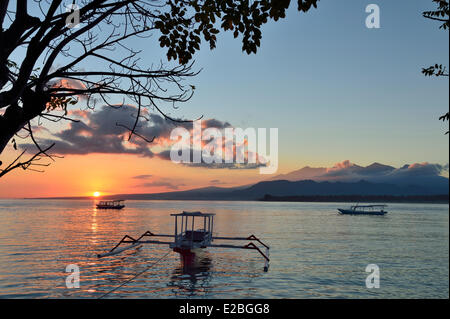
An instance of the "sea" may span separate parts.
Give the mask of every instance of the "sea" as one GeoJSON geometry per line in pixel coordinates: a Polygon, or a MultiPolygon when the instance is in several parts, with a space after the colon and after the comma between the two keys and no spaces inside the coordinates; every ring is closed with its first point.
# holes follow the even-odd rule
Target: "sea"
{"type": "MultiPolygon", "coordinates": [[[[0,298],[139,298],[196,298],[296,298],[305,299],[442,298],[449,298],[449,204],[389,204],[386,216],[355,216],[339,215],[336,208],[347,207],[352,203],[317,203],[214,201],[125,201],[126,207],[121,210],[97,210],[94,200],[52,200],[0,199],[0,298]],[[126,234],[135,238],[147,231],[159,234],[174,234],[174,217],[169,215],[184,211],[198,211],[215,214],[214,236],[239,237],[256,236],[270,247],[270,268],[264,272],[264,259],[256,250],[207,247],[200,262],[195,267],[183,268],[179,256],[166,245],[146,244],[113,256],[98,259],[97,254],[110,251],[126,234]]],[[[232,245],[245,246],[249,241],[236,242],[232,245]]],[[[217,240],[215,244],[231,243],[217,240]]]]}

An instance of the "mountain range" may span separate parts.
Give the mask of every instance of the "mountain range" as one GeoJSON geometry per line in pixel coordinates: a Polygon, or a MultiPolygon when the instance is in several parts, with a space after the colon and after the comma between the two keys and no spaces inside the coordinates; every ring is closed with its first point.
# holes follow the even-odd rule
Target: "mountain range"
{"type": "Polygon", "coordinates": [[[380,195],[395,196],[440,195],[449,193],[449,179],[440,174],[449,167],[436,164],[422,163],[402,166],[398,168],[378,163],[374,163],[366,167],[353,164],[348,161],[344,161],[331,168],[319,168],[305,167],[287,174],[279,175],[253,185],[228,188],[218,187],[208,187],[184,191],[146,194],[122,194],[111,196],[105,196],[104,198],[142,199],[175,200],[257,200],[262,198],[266,195],[279,196],[331,196],[358,195],[367,196],[380,195]]]}

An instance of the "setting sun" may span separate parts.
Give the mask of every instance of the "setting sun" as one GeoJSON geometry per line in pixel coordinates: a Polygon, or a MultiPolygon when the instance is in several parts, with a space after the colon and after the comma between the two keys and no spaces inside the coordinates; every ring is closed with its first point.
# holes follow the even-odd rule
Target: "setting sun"
{"type": "Polygon", "coordinates": [[[97,191],[93,193],[94,198],[95,197],[99,197],[100,196],[100,192],[97,191]]]}

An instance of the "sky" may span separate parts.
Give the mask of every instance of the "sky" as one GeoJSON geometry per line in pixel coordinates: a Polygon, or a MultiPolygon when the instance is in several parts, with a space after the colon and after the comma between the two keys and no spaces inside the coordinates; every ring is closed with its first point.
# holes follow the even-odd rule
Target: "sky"
{"type": "MultiPolygon", "coordinates": [[[[171,116],[194,119],[201,116],[241,128],[278,128],[278,175],[304,167],[332,167],[337,163],[347,160],[363,166],[378,162],[396,167],[416,163],[448,164],[448,124],[439,121],[438,117],[449,110],[448,79],[423,77],[420,69],[436,63],[449,64],[448,31],[438,30],[439,24],[423,18],[421,12],[435,8],[431,1],[415,0],[345,0],[341,1],[321,0],[317,8],[305,14],[297,12],[295,4],[291,6],[286,19],[264,25],[261,47],[256,55],[247,55],[241,51],[241,42],[233,38],[232,33],[220,33],[216,50],[210,51],[206,45],[195,56],[195,68],[202,72],[188,82],[196,87],[194,97],[186,103],[165,109],[171,116]],[[381,29],[369,29],[365,27],[366,5],[374,3],[380,7],[381,29]]],[[[124,153],[107,153],[99,146],[83,154],[66,154],[46,168],[44,173],[17,170],[0,179],[0,197],[70,196],[89,195],[96,191],[106,194],[163,192],[209,186],[227,187],[250,184],[271,177],[259,174],[259,169],[243,169],[192,167],[171,162],[161,156],[124,153]]],[[[154,35],[151,39],[130,41],[127,45],[145,50],[140,63],[151,65],[164,58],[154,35]]],[[[43,131],[41,139],[52,139],[51,135],[68,136],[78,128],[63,123],[59,126],[50,125],[52,133],[43,131]]],[[[16,152],[10,146],[0,157],[3,162],[13,159],[16,152]]],[[[95,119],[83,113],[81,119],[92,125],[95,119]]],[[[77,105],[74,110],[86,112],[82,105],[77,105]]],[[[104,112],[100,104],[93,112],[104,112]]],[[[98,141],[101,132],[93,131],[98,141]]],[[[95,69],[96,65],[89,65],[85,67],[95,69]]],[[[21,51],[15,54],[20,59],[21,51]]]]}

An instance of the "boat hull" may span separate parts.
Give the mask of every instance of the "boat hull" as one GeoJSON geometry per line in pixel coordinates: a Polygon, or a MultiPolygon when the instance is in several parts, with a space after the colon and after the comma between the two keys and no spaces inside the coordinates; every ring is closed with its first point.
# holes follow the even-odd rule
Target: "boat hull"
{"type": "Polygon", "coordinates": [[[173,251],[179,253],[180,255],[180,259],[181,263],[184,268],[191,268],[199,266],[205,254],[204,250],[201,248],[195,248],[193,249],[189,248],[185,248],[175,247],[174,246],[173,251]]]}
{"type": "Polygon", "coordinates": [[[97,205],[97,207],[96,205],[97,209],[121,209],[125,207],[124,205],[116,206],[107,206],[97,205]]]}
{"type": "Polygon", "coordinates": [[[338,209],[339,213],[345,215],[371,215],[380,216],[385,215],[388,213],[384,211],[362,211],[346,209],[338,209]]]}

